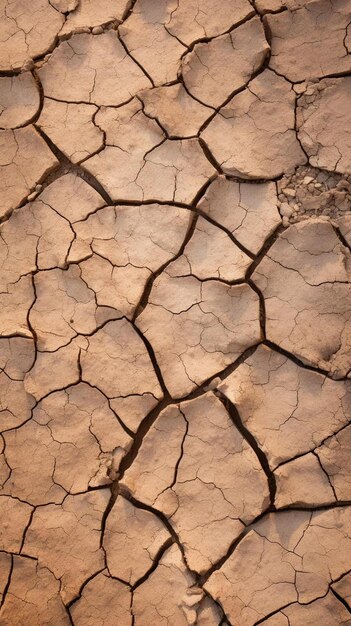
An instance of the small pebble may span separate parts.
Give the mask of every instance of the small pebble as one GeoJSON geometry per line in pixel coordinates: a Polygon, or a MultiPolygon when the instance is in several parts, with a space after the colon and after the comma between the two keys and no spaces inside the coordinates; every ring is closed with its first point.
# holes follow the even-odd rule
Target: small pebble
{"type": "Polygon", "coordinates": [[[292,213],[293,215],[293,210],[288,203],[282,203],[280,210],[282,217],[291,217],[292,213]]]}
{"type": "Polygon", "coordinates": [[[305,83],[307,82],[302,82],[304,83],[296,84],[294,85],[294,89],[295,93],[299,94],[303,93],[306,89],[307,84],[305,83]]]}
{"type": "Polygon", "coordinates": [[[27,200],[30,201],[34,200],[37,196],[39,194],[36,191],[32,192],[29,196],[28,194],[27,200]]]}
{"type": "Polygon", "coordinates": [[[92,29],[92,33],[95,35],[99,35],[103,33],[104,32],[104,28],[103,30],[102,26],[97,26],[92,29]]]}
{"type": "Polygon", "coordinates": [[[281,191],[283,191],[284,195],[288,197],[293,198],[296,196],[296,191],[293,189],[289,188],[285,188],[281,191]]]}

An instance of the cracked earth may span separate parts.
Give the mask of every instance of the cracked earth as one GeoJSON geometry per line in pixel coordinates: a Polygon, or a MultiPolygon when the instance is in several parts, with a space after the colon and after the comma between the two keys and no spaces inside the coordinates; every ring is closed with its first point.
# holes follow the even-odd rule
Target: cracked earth
{"type": "Polygon", "coordinates": [[[351,95],[351,0],[0,0],[0,626],[351,626],[351,95]]]}

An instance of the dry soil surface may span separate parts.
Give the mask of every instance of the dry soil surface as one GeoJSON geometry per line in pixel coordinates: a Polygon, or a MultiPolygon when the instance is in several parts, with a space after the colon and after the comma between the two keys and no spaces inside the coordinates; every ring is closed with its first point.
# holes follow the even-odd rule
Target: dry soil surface
{"type": "Polygon", "coordinates": [[[0,626],[351,626],[351,0],[0,0],[0,626]]]}

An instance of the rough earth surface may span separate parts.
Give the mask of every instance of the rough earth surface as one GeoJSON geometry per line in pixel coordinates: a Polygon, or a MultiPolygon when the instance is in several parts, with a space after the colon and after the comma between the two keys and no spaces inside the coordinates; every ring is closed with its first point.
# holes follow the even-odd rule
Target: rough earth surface
{"type": "Polygon", "coordinates": [[[0,10],[0,626],[351,626],[351,57],[351,0],[31,0],[2,0],[0,10]]]}

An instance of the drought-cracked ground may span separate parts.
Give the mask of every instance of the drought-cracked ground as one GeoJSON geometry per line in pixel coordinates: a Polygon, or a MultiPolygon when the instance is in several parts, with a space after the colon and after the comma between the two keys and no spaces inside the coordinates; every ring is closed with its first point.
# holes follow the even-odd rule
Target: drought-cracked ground
{"type": "Polygon", "coordinates": [[[0,301],[0,626],[349,626],[351,623],[351,0],[1,0],[0,5],[0,301]]]}

